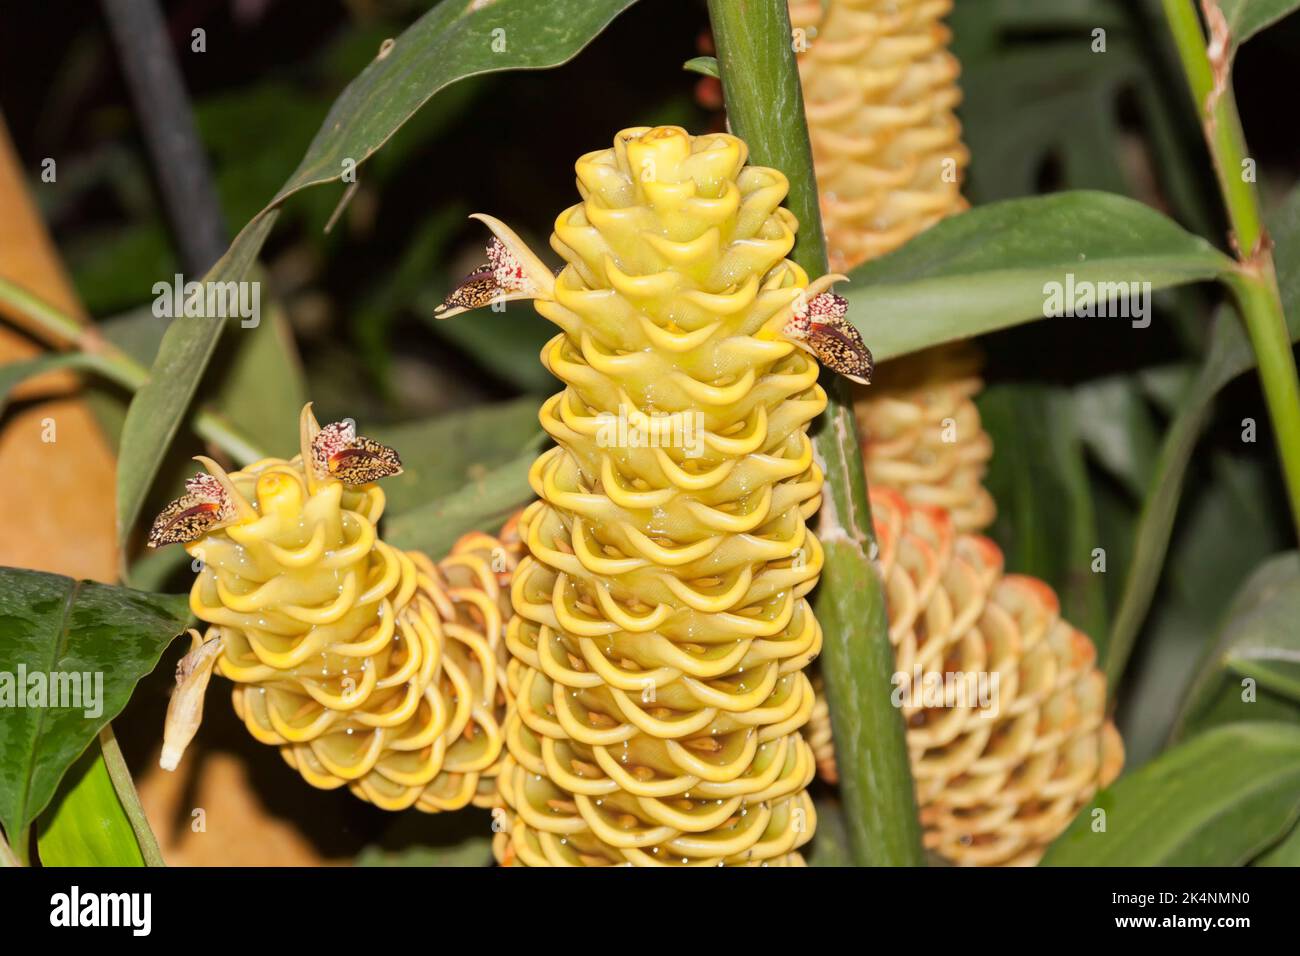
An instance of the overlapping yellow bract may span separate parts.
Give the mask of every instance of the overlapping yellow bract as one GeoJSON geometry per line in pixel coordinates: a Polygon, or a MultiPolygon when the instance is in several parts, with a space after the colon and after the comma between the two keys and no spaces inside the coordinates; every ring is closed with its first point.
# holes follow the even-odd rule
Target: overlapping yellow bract
{"type": "Polygon", "coordinates": [[[804,666],[819,652],[822,636],[805,597],[817,581],[823,553],[805,524],[820,502],[822,480],[806,430],[826,402],[815,361],[778,334],[799,297],[813,293],[802,269],[786,259],[798,224],[781,204],[788,184],[776,170],[746,165],[745,143],[725,134],[693,137],[677,127],[624,129],[609,149],[584,155],[576,164],[581,202],[559,215],[551,243],[567,264],[536,309],[564,330],[544,348],[544,363],[568,387],[543,405],[541,422],[558,445],[538,458],[530,479],[541,500],[526,511],[519,527],[528,551],[514,577],[508,685],[517,701],[505,728],[509,755],[498,782],[511,819],[494,844],[500,861],[520,865],[696,865],[801,863],[797,848],[811,837],[815,816],[805,788],[815,774],[811,750],[798,731],[814,705],[804,666]],[[620,415],[641,434],[698,434],[695,457],[689,442],[612,441],[620,415]]]}
{"type": "Polygon", "coordinates": [[[798,60],[832,270],[842,271],[894,249],[941,218],[965,207],[960,182],[969,157],[954,110],[962,97],[956,81],[961,67],[947,48],[950,32],[941,20],[951,10],[952,0],[835,0],[827,6],[819,0],[791,0],[791,22],[802,35],[798,60]]]}
{"type": "Polygon", "coordinates": [[[502,720],[506,703],[503,627],[513,553],[487,534],[466,535],[437,565],[422,553],[398,551],[378,538],[376,527],[384,507],[384,492],[375,484],[352,487],[332,479],[309,481],[300,459],[266,459],[229,476],[232,486],[255,512],[185,546],[203,564],[191,592],[191,610],[209,626],[207,638],[224,640],[216,670],[236,683],[233,705],[255,739],[277,747],[311,785],[328,790],[347,785],[355,795],[385,809],[451,810],[470,804],[491,806],[503,739],[502,720]]]}

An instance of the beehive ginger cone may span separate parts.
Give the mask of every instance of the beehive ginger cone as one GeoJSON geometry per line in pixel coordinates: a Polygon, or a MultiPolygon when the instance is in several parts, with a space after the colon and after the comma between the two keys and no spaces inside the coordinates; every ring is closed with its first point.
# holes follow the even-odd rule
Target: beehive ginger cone
{"type": "Polygon", "coordinates": [[[954,111],[960,100],[958,60],[947,50],[951,31],[940,21],[951,11],[951,0],[834,0],[826,6],[819,0],[792,0],[790,5],[807,119],[832,270],[843,271],[894,249],[941,218],[967,207],[961,193],[961,178],[969,158],[954,111]]]}
{"type": "MultiPolygon", "coordinates": [[[[1031,577],[1004,573],[1001,551],[986,537],[957,533],[944,509],[910,506],[897,492],[873,487],[871,501],[896,661],[895,696],[907,722],[907,739],[926,847],[958,865],[1033,865],[1098,789],[1115,779],[1123,763],[1123,745],[1113,724],[1105,718],[1105,677],[1096,669],[1093,642],[1061,618],[1056,595],[1045,583],[1031,577]]],[[[835,780],[835,761],[827,710],[820,701],[810,729],[822,775],[835,780]]]]}
{"type": "Polygon", "coordinates": [[[498,237],[487,265],[447,300],[445,315],[514,289],[563,330],[543,350],[545,364],[567,387],[543,405],[540,421],[557,444],[534,464],[529,478],[540,499],[525,512],[519,527],[529,553],[518,566],[511,591],[516,615],[508,625],[509,685],[516,703],[506,725],[508,757],[498,783],[508,819],[494,846],[500,862],[517,865],[797,865],[816,822],[806,788],[815,773],[812,751],[799,733],[815,700],[804,668],[820,649],[822,635],[806,598],[821,572],[822,550],[805,524],[820,502],[822,483],[806,428],[826,404],[815,360],[782,332],[804,303],[824,289],[787,258],[798,222],[781,206],[788,184],[779,171],[746,165],[746,145],[728,134],[692,136],[674,127],[624,129],[610,148],[587,154],[576,162],[581,202],[558,216],[551,244],[566,265],[553,277],[506,227],[489,219],[498,237]]]}
{"type": "Polygon", "coordinates": [[[871,388],[855,390],[854,410],[858,425],[865,473],[870,486],[893,489],[914,505],[948,509],[957,532],[978,532],[990,526],[996,514],[996,504],[983,483],[993,451],[992,439],[984,429],[974,399],[984,386],[978,372],[979,360],[973,349],[954,346],[929,350],[884,364],[871,388]]]}
{"type": "MultiPolygon", "coordinates": [[[[793,0],[790,4],[810,135],[832,268],[845,270],[896,249],[940,219],[967,208],[960,188],[968,157],[954,109],[960,100],[959,64],[947,49],[951,34],[941,21],[951,9],[950,0],[793,0]]],[[[901,490],[912,503],[950,507],[959,530],[978,531],[992,523],[996,507],[981,483],[992,448],[972,399],[982,388],[974,350],[950,345],[888,363],[871,391],[858,389],[855,403],[868,481],[901,490]]]]}
{"type": "MultiPolygon", "coordinates": [[[[215,671],[234,682],[234,707],[255,739],[272,746],[312,785],[326,790],[346,786],[357,796],[389,811],[413,807],[430,812],[493,804],[504,737],[502,723],[506,705],[504,628],[514,551],[488,534],[468,534],[437,564],[422,553],[401,551],[383,542],[377,530],[386,499],[372,477],[401,468],[392,450],[356,436],[348,423],[319,428],[307,407],[303,414],[302,454],[291,460],[265,459],[229,475],[205,458],[207,473],[190,480],[187,495],[168,508],[154,525],[151,545],[182,541],[200,568],[189,598],[192,612],[209,628],[187,661],[201,663],[215,653],[215,671]]],[[[199,724],[197,708],[174,706],[169,714],[163,761],[174,765],[199,724]]],[[[187,700],[201,674],[183,661],[174,702],[187,700]]]]}

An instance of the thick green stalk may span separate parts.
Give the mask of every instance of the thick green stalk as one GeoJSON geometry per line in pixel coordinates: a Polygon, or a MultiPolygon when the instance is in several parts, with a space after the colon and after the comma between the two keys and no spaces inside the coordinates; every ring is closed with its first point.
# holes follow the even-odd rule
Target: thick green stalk
{"type": "MultiPolygon", "coordinates": [[[[826,382],[830,403],[815,445],[827,481],[818,531],[825,550],[825,563],[815,608],[824,633],[822,665],[835,734],[837,761],[852,853],[857,865],[924,865],[901,710],[891,704],[891,676],[895,670],[880,581],[871,558],[874,546],[869,506],[848,382],[837,378],[826,382]]],[[[729,122],[733,131],[748,143],[752,161],[781,170],[791,182],[787,205],[801,223],[792,258],[814,278],[828,271],[815,179],[786,0],[708,0],[729,122]]]]}
{"type": "Polygon", "coordinates": [[[1300,384],[1275,275],[1271,246],[1264,229],[1255,184],[1245,176],[1246,144],[1230,81],[1229,37],[1213,36],[1215,60],[1210,55],[1193,0],[1162,0],[1163,7],[1208,145],[1232,231],[1232,242],[1241,264],[1236,274],[1228,279],[1257,358],[1261,381],[1272,421],[1295,526],[1300,534],[1300,384]]]}
{"type": "MultiPolygon", "coordinates": [[[[55,347],[71,346],[83,353],[82,365],[133,393],[138,390],[149,380],[149,370],[104,338],[91,326],[83,326],[46,302],[7,280],[0,278],[0,302],[27,317],[40,332],[47,343],[55,347]]],[[[194,417],[193,426],[196,434],[220,448],[243,466],[266,456],[262,451],[222,415],[200,409],[194,417]]]]}

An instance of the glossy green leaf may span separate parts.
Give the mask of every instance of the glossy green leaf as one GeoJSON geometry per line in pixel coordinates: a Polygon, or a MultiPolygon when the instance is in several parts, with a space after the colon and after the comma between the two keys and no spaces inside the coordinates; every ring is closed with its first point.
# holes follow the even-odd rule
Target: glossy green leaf
{"type": "Polygon", "coordinates": [[[1300,867],[1300,823],[1298,823],[1287,836],[1253,861],[1251,865],[1260,866],[1267,866],[1300,867]]]}
{"type": "MultiPolygon", "coordinates": [[[[239,326],[239,320],[177,317],[171,320],[152,365],[149,380],[132,398],[122,430],[118,454],[117,486],[117,531],[119,544],[124,544],[140,514],[150,486],[188,408],[225,325],[239,326]]],[[[244,281],[274,220],[273,214],[257,221],[246,230],[249,241],[234,244],[203,278],[205,282],[244,281]]]]}
{"type": "MultiPolygon", "coordinates": [[[[1182,392],[1177,411],[1166,431],[1146,495],[1134,542],[1133,557],[1119,607],[1113,619],[1107,647],[1106,669],[1110,693],[1115,692],[1142,623],[1145,619],[1160,578],[1187,469],[1201,433],[1210,416],[1215,395],[1232,380],[1255,366],[1254,354],[1240,320],[1225,307],[1215,315],[1207,350],[1191,384],[1182,392]]],[[[1300,189],[1295,189],[1269,218],[1269,230],[1275,241],[1274,260],[1282,300],[1292,341],[1300,341],[1300,189]]]]}
{"type": "Polygon", "coordinates": [[[405,512],[386,524],[385,540],[399,548],[420,550],[431,555],[444,555],[461,535],[474,530],[497,531],[509,515],[529,502],[534,495],[528,483],[528,473],[536,456],[536,451],[529,451],[449,494],[405,512]]]}
{"type": "MultiPolygon", "coordinates": [[[[498,0],[476,8],[460,0],[443,0],[393,41],[376,51],[376,57],[336,100],[296,170],[262,211],[247,224],[206,278],[212,281],[242,280],[259,253],[281,205],[290,196],[307,187],[338,180],[364,163],[422,106],[441,89],[467,77],[499,71],[553,67],[569,60],[635,0],[498,0]]],[[[124,543],[139,517],[146,494],[221,335],[221,323],[191,319],[173,321],[165,335],[148,384],[134,397],[123,429],[118,472],[118,538],[124,543]]]]}
{"type": "Polygon", "coordinates": [[[185,595],[159,595],[28,570],[0,568],[0,692],[0,787],[0,823],[11,836],[26,827],[49,803],[63,774],[96,735],[125,706],[138,680],[154,668],[164,648],[183,628],[189,614],[185,595]],[[61,706],[48,706],[56,697],[61,706]]]}
{"type": "Polygon", "coordinates": [[[1209,711],[1230,714],[1241,720],[1274,718],[1276,706],[1259,707],[1261,689],[1273,700],[1285,700],[1300,706],[1300,580],[1300,553],[1292,551],[1271,558],[1252,573],[1232,601],[1214,646],[1207,655],[1186,697],[1177,732],[1185,733],[1189,725],[1201,725],[1209,711]]]}
{"type": "Polygon", "coordinates": [[[1218,727],[1173,748],[1110,786],[1082,811],[1046,854],[1042,865],[1073,866],[1228,866],[1244,864],[1287,832],[1300,809],[1300,727],[1268,722],[1218,727]],[[1094,831],[1097,809],[1104,810],[1105,831],[1094,831]]]}
{"type": "Polygon", "coordinates": [[[1160,438],[1157,423],[1138,382],[1132,376],[1112,376],[1076,386],[1073,390],[1074,416],[1081,439],[1098,462],[1123,483],[1129,493],[1140,498],[1154,473],[1160,438]]]}
{"type": "Polygon", "coordinates": [[[37,821],[38,855],[43,866],[114,866],[143,867],[145,862],[130,821],[118,797],[99,746],[93,743],[66,774],[52,803],[37,821]]]}
{"type": "Polygon", "coordinates": [[[1219,7],[1226,20],[1234,52],[1242,44],[1261,31],[1300,9],[1300,0],[1219,0],[1219,7]]]}
{"type": "MultiPolygon", "coordinates": [[[[1083,282],[1150,282],[1152,290],[1214,278],[1232,268],[1232,262],[1206,242],[1142,203],[1107,193],[1079,191],[992,203],[943,220],[891,254],[868,262],[850,272],[851,282],[836,289],[850,301],[849,315],[879,361],[1045,317],[1048,283],[1083,282]]],[[[1123,318],[1062,318],[1055,321],[1086,323],[1131,321],[1123,318]]]]}
{"type": "Polygon", "coordinates": [[[491,844],[498,811],[491,813],[476,809],[467,809],[454,814],[398,814],[377,843],[364,848],[356,858],[354,865],[364,867],[482,867],[491,865],[493,859],[491,844]]]}
{"type": "Polygon", "coordinates": [[[999,506],[990,534],[1003,548],[1008,572],[1031,574],[1047,582],[1057,594],[1065,617],[1099,643],[1104,642],[1107,619],[1104,575],[1093,571],[1093,549],[1101,547],[1072,394],[1064,387],[1017,383],[992,385],[978,399],[981,420],[996,449],[984,482],[999,506]]]}
{"type": "MultiPolygon", "coordinates": [[[[1233,455],[1215,449],[1200,455],[1192,468],[1158,590],[1143,630],[1143,645],[1125,679],[1122,701],[1115,716],[1125,743],[1128,766],[1138,766],[1155,756],[1167,745],[1200,663],[1214,646],[1228,610],[1242,586],[1267,558],[1291,544],[1286,528],[1275,520],[1280,503],[1274,496],[1273,463],[1261,456],[1233,455]]],[[[1285,719],[1262,701],[1265,691],[1250,707],[1216,709],[1216,722],[1285,719]]]]}
{"type": "Polygon", "coordinates": [[[495,469],[529,451],[535,453],[540,447],[542,434],[537,415],[539,400],[530,396],[509,402],[479,406],[463,411],[449,413],[428,421],[364,429],[367,435],[396,449],[402,457],[403,474],[383,481],[387,504],[386,514],[392,518],[462,490],[485,478],[495,469]]]}

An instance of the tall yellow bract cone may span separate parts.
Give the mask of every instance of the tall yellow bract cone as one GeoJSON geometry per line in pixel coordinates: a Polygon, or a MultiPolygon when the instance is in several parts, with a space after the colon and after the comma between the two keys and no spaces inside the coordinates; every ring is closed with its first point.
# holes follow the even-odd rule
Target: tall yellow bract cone
{"type": "Polygon", "coordinates": [[[894,249],[941,218],[966,207],[960,191],[962,174],[969,158],[954,111],[962,96],[956,82],[961,67],[947,48],[951,33],[941,21],[951,9],[951,0],[833,0],[826,8],[820,0],[791,0],[791,22],[802,34],[798,59],[832,269],[842,271],[894,249]]]}
{"type": "Polygon", "coordinates": [[[234,706],[255,739],[279,747],[285,760],[316,788],[344,787],[382,808],[434,811],[492,805],[503,742],[502,722],[506,703],[504,629],[513,552],[488,534],[468,534],[437,564],[421,553],[399,551],[378,538],[377,527],[386,500],[377,483],[340,481],[349,461],[383,447],[363,440],[324,448],[321,469],[313,463],[313,446],[351,426],[328,426],[323,432],[304,408],[302,455],[291,460],[266,459],[229,475],[204,458],[209,473],[191,480],[189,493],[160,516],[151,544],[179,541],[202,563],[189,600],[193,613],[210,627],[182,666],[169,718],[163,761],[170,770],[197,728],[203,689],[212,668],[234,682],[234,706]]]}
{"type": "Polygon", "coordinates": [[[806,787],[815,773],[812,752],[799,733],[814,703],[804,668],[821,648],[821,634],[806,597],[818,579],[823,553],[805,524],[820,503],[822,476],[813,459],[807,424],[826,407],[815,360],[782,332],[831,281],[812,282],[787,256],[798,224],[782,203],[788,183],[779,171],[746,165],[747,146],[728,134],[693,137],[677,127],[624,129],[610,149],[586,154],[575,164],[582,201],[557,217],[552,245],[567,265],[553,278],[504,226],[489,220],[500,240],[492,256],[498,285],[535,299],[538,311],[563,329],[543,350],[544,363],[568,387],[543,405],[541,423],[557,443],[532,467],[531,483],[540,498],[520,521],[527,552],[514,579],[508,680],[516,701],[506,727],[509,756],[498,782],[510,818],[494,844],[500,861],[519,865],[692,865],[797,864],[815,823],[806,787]]]}

